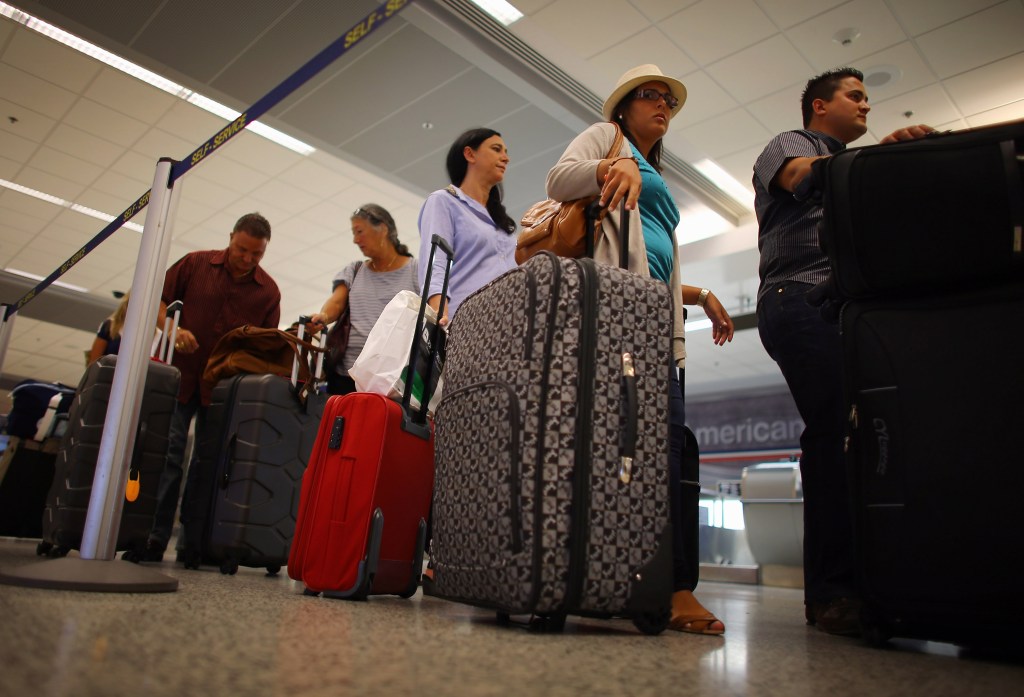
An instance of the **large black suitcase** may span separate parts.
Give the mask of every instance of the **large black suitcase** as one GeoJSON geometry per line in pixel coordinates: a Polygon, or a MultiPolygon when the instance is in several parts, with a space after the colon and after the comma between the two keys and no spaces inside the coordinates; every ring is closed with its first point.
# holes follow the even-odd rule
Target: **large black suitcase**
{"type": "Polygon", "coordinates": [[[1024,150],[1024,120],[932,136],[919,140],[845,150],[827,161],[824,192],[824,217],[820,229],[820,243],[830,259],[835,286],[843,298],[861,298],[930,289],[950,289],[972,284],[984,284],[1024,275],[1024,184],[1022,154],[1024,150]]]}
{"type": "MultiPolygon", "coordinates": [[[[61,557],[81,544],[114,373],[117,363],[117,355],[105,355],[85,370],[68,413],[68,425],[57,453],[54,476],[43,515],[41,543],[37,552],[61,557]]],[[[177,367],[149,360],[129,476],[139,481],[139,494],[135,500],[124,502],[115,550],[143,550],[155,517],[158,485],[166,461],[170,423],[176,407],[180,376],[177,367]]]]}
{"type": "Polygon", "coordinates": [[[670,614],[672,548],[668,494],[668,382],[671,316],[670,298],[665,284],[587,260],[567,260],[542,252],[467,298],[451,325],[445,374],[445,391],[436,415],[435,492],[430,552],[433,578],[424,580],[425,593],[497,610],[502,622],[511,615],[532,614],[551,630],[563,626],[567,613],[598,617],[629,616],[642,631],[655,634],[666,628],[670,614]]]}
{"type": "MultiPolygon", "coordinates": [[[[213,390],[203,435],[196,444],[197,456],[190,466],[181,515],[185,543],[179,557],[187,568],[198,568],[200,564],[219,565],[222,573],[234,574],[239,566],[264,567],[274,575],[287,563],[298,514],[302,479],[313,448],[327,396],[314,386],[303,401],[295,384],[287,378],[271,374],[240,374],[220,381],[213,390]]],[[[313,379],[318,380],[321,371],[317,368],[313,379]]]]}
{"type": "Polygon", "coordinates": [[[894,635],[966,643],[1017,641],[1024,619],[1024,598],[1016,565],[1012,561],[1024,538],[1024,508],[1020,500],[1024,487],[1024,359],[1024,283],[957,295],[939,295],[899,301],[848,303],[841,320],[849,416],[848,461],[852,475],[857,552],[865,605],[864,623],[868,638],[877,642],[894,635]]]}
{"type": "Polygon", "coordinates": [[[0,458],[0,536],[38,538],[42,535],[41,520],[49,489],[53,480],[58,439],[51,437],[42,442],[8,435],[8,442],[0,458]]]}

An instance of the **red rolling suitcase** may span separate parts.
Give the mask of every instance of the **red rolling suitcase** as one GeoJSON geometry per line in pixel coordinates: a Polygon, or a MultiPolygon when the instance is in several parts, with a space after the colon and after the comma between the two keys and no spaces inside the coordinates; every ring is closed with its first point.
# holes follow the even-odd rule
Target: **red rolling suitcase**
{"type": "MultiPolygon", "coordinates": [[[[413,415],[411,405],[412,380],[407,378],[402,404],[375,393],[355,393],[330,398],[325,409],[308,467],[304,475],[295,535],[288,562],[288,576],[303,583],[307,594],[321,593],[329,597],[361,599],[370,594],[396,594],[406,598],[414,594],[418,586],[433,485],[434,455],[432,426],[427,421],[427,395],[420,398],[420,409],[413,415]]],[[[453,251],[435,235],[424,288],[428,288],[435,249],[442,247],[448,259],[439,315],[442,315],[453,251]]],[[[424,383],[430,385],[430,376],[441,341],[440,326],[435,324],[424,383]]],[[[417,339],[424,334],[424,312],[421,307],[411,351],[409,374],[419,352],[417,339]]]]}

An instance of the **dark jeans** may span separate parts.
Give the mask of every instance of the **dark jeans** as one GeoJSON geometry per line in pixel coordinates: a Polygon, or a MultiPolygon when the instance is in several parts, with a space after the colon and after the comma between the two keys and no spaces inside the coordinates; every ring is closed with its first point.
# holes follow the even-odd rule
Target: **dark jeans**
{"type": "MultiPolygon", "coordinates": [[[[156,543],[166,546],[172,531],[183,479],[183,463],[189,428],[193,417],[196,417],[194,444],[200,443],[205,429],[206,407],[201,406],[198,390],[187,403],[177,402],[170,426],[168,448],[168,453],[158,488],[156,517],[148,539],[156,543]]],[[[192,461],[195,461],[197,448],[193,447],[192,461]]]]}
{"type": "Polygon", "coordinates": [[[327,391],[329,395],[342,395],[351,393],[356,391],[355,383],[349,375],[342,375],[333,371],[326,372],[327,384],[327,391]]]}
{"type": "Polygon", "coordinates": [[[685,426],[685,406],[683,394],[675,365],[670,367],[670,469],[670,507],[673,542],[673,591],[692,590],[697,586],[699,574],[699,457],[687,457],[687,439],[692,438],[685,426]]]}
{"type": "Polygon", "coordinates": [[[813,285],[787,281],[771,289],[757,306],[758,326],[763,346],[780,367],[805,425],[800,441],[802,452],[800,465],[804,498],[804,565],[805,597],[806,601],[822,601],[859,595],[854,564],[852,511],[843,448],[845,429],[842,353],[838,326],[822,320],[819,309],[806,304],[806,295],[813,285]]]}

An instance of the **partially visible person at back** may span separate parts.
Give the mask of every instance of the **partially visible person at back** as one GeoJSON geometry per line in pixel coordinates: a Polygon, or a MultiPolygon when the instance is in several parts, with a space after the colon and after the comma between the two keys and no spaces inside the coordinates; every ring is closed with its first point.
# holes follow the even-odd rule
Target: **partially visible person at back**
{"type": "Polygon", "coordinates": [[[688,92],[681,81],[664,75],[656,65],[645,64],[625,72],[603,104],[604,121],[590,126],[572,141],[547,177],[547,193],[552,200],[567,201],[597,195],[610,212],[604,218],[594,252],[595,261],[618,266],[620,245],[620,201],[634,214],[629,217],[628,270],[667,284],[672,301],[672,324],[664,329],[672,338],[673,364],[664,366],[669,375],[670,430],[669,435],[669,496],[673,534],[673,592],[669,627],[678,631],[718,636],[726,630],[723,623],[693,596],[699,577],[699,459],[685,456],[688,445],[681,374],[684,363],[683,304],[698,304],[712,321],[712,339],[718,346],[732,340],[735,329],[728,313],[709,289],[681,284],[679,247],[674,234],[680,220],[679,210],[661,173],[660,157],[671,119],[683,106],[688,92]],[[609,154],[616,141],[616,124],[624,136],[620,151],[609,154]]]}
{"type": "MultiPolygon", "coordinates": [[[[130,291],[124,294],[118,306],[112,314],[102,322],[96,334],[87,359],[87,364],[90,365],[104,355],[118,355],[130,296],[130,291]]],[[[161,318],[157,317],[158,324],[154,333],[161,331],[159,324],[161,318]]]]}
{"type": "MultiPolygon", "coordinates": [[[[430,194],[422,207],[419,218],[420,244],[420,259],[429,259],[432,234],[437,234],[448,242],[454,252],[445,316],[453,318],[465,298],[490,281],[516,266],[514,257],[516,224],[508,214],[502,200],[501,186],[510,160],[506,146],[499,132],[487,128],[473,128],[461,134],[449,148],[445,164],[451,185],[430,194]]],[[[440,253],[435,256],[428,302],[437,310],[444,275],[445,257],[440,253]]],[[[420,269],[420,285],[425,280],[426,268],[426,263],[420,269]]]]}
{"type": "Polygon", "coordinates": [[[317,330],[338,320],[344,310],[349,309],[350,330],[346,351],[332,371],[327,373],[328,392],[334,395],[354,392],[356,387],[348,373],[363,347],[370,331],[390,300],[403,289],[419,293],[418,269],[416,260],[405,245],[399,241],[397,227],[391,214],[381,206],[370,203],[359,207],[350,218],[353,240],[367,260],[350,263],[334,277],[331,296],[324,302],[321,310],[311,316],[312,329],[317,330]]]}
{"type": "MultiPolygon", "coordinates": [[[[800,463],[804,501],[804,589],[806,622],[829,634],[859,634],[860,594],[854,562],[852,509],[843,451],[845,420],[842,355],[838,325],[824,320],[820,310],[807,302],[810,289],[827,279],[832,268],[819,244],[817,227],[824,210],[814,190],[815,177],[811,176],[814,163],[839,152],[867,132],[868,96],[861,71],[842,67],[809,79],[800,100],[804,129],[783,132],[769,142],[754,165],[755,208],[759,224],[760,282],[757,299],[758,330],[765,350],[777,362],[805,424],[800,440],[802,453],[800,463]]],[[[880,143],[921,138],[934,130],[930,126],[919,125],[902,128],[883,138],[880,143]]]]}
{"type": "MultiPolygon", "coordinates": [[[[233,329],[246,325],[265,328],[277,328],[280,322],[280,294],[277,284],[259,265],[270,241],[271,229],[269,222],[260,213],[249,213],[239,218],[229,236],[227,249],[198,251],[187,254],[167,270],[161,300],[161,317],[170,303],[180,299],[183,304],[180,318],[173,363],[182,372],[177,407],[171,421],[168,454],[159,487],[156,518],[144,552],[125,551],[123,558],[132,561],[160,561],[170,538],[181,489],[184,453],[191,422],[195,418],[195,442],[201,442],[212,388],[203,386],[201,378],[211,351],[222,336],[233,329]]],[[[190,467],[195,470],[195,453],[190,467]]]]}

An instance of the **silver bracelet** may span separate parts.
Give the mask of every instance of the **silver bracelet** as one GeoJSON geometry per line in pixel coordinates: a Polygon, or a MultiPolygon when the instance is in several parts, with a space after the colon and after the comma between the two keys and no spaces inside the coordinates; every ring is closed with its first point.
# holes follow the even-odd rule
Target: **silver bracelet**
{"type": "Polygon", "coordinates": [[[709,288],[702,288],[698,296],[696,303],[699,307],[703,307],[710,292],[709,288]]]}

